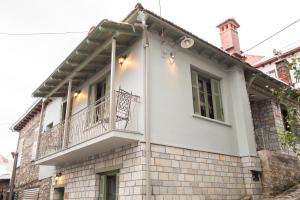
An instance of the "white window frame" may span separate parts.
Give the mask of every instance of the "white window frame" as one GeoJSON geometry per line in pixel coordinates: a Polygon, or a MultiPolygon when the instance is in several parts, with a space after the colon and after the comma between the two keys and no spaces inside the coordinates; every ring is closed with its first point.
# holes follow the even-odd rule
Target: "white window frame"
{"type": "Polygon", "coordinates": [[[223,122],[225,121],[224,116],[224,111],[222,98],[221,79],[200,70],[193,68],[191,68],[191,81],[192,89],[193,105],[194,113],[203,117],[223,122]],[[212,104],[214,117],[212,119],[209,115],[208,95],[207,84],[203,84],[204,103],[205,110],[205,114],[201,114],[201,105],[203,105],[203,101],[202,103],[200,99],[199,82],[199,76],[204,83],[208,80],[210,81],[211,88],[212,104]],[[219,101],[219,109],[218,111],[217,104],[219,101]],[[218,87],[217,92],[215,87],[218,87]],[[217,98],[215,97],[218,97],[218,101],[217,103],[217,98]],[[194,101],[197,101],[196,104],[194,101]],[[196,107],[194,106],[198,106],[198,108],[196,107]],[[193,93],[196,92],[196,94],[193,93]]]}

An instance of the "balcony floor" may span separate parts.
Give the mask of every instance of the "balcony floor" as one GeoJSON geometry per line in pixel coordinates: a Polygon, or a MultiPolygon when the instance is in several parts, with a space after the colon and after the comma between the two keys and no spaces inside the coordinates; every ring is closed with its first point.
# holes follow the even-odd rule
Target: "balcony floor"
{"type": "Polygon", "coordinates": [[[87,159],[87,157],[96,154],[103,152],[106,152],[115,148],[121,147],[121,146],[142,140],[143,140],[143,134],[135,132],[128,132],[113,130],[95,138],[91,139],[73,146],[55,153],[43,157],[36,161],[36,164],[41,165],[46,165],[63,166],[77,163],[87,159]]]}

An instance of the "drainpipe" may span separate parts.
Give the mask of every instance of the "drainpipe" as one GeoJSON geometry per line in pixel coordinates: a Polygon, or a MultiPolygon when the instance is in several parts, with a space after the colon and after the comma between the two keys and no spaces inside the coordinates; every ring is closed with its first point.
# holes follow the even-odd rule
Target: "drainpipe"
{"type": "Polygon", "coordinates": [[[18,159],[18,152],[12,152],[12,155],[14,159],[14,162],[12,174],[10,181],[10,187],[9,200],[13,200],[14,194],[13,196],[14,191],[15,181],[16,170],[18,159]]]}
{"type": "Polygon", "coordinates": [[[149,114],[149,100],[148,96],[149,92],[149,82],[148,77],[149,71],[148,73],[149,63],[149,43],[148,32],[146,22],[146,16],[144,12],[140,11],[138,18],[142,23],[143,33],[143,39],[144,45],[143,43],[144,53],[144,81],[145,79],[144,86],[144,115],[145,113],[144,120],[145,144],[146,162],[146,200],[151,200],[151,189],[150,174],[151,154],[151,140],[149,128],[150,121],[149,114]]]}

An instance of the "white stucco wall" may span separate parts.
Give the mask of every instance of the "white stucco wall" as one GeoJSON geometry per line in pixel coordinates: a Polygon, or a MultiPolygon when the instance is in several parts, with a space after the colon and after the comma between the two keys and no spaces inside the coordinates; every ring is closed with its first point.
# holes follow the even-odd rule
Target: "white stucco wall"
{"type": "MultiPolygon", "coordinates": [[[[243,118],[243,115],[235,116],[234,109],[242,109],[243,105],[237,108],[232,103],[232,95],[246,95],[240,100],[247,99],[247,93],[241,94],[236,94],[231,92],[232,81],[230,75],[234,69],[227,70],[223,67],[211,61],[206,58],[195,54],[190,51],[180,48],[160,47],[160,38],[156,35],[150,34],[150,64],[149,68],[150,95],[150,129],[152,142],[157,143],[198,149],[235,155],[240,155],[240,151],[238,141],[237,132],[246,127],[251,128],[252,122],[248,118],[244,120],[245,126],[241,128],[236,128],[237,122],[234,117],[243,118]],[[196,67],[221,79],[221,86],[225,120],[224,124],[213,122],[215,121],[192,117],[194,113],[193,106],[191,80],[191,65],[196,67]],[[167,56],[163,56],[162,51],[170,52],[171,50],[175,55],[175,62],[171,65],[167,56]]],[[[234,79],[236,86],[245,85],[244,79],[234,79]]],[[[244,110],[250,113],[250,106],[244,110]]],[[[243,130],[243,134],[248,134],[243,130]]]]}
{"type": "MultiPolygon", "coordinates": [[[[254,135],[249,103],[245,83],[243,71],[240,67],[228,69],[210,60],[206,57],[194,53],[189,50],[185,50],[177,46],[175,48],[167,47],[160,48],[160,39],[157,35],[150,33],[150,55],[149,78],[149,110],[151,142],[156,143],[169,145],[234,155],[255,155],[255,150],[254,135]],[[220,123],[213,120],[209,120],[194,116],[191,82],[191,65],[215,76],[221,80],[222,99],[224,112],[225,121],[220,123]],[[168,59],[168,54],[171,50],[175,55],[175,62],[171,65],[168,59]],[[168,52],[166,56],[163,52],[168,52]]],[[[144,69],[143,61],[144,57],[142,40],[139,40],[130,47],[123,54],[128,56],[125,62],[121,67],[117,62],[115,78],[115,90],[121,88],[141,97],[141,103],[137,105],[138,115],[138,131],[143,132],[143,119],[144,115],[143,110],[143,86],[144,82],[143,77],[144,69]]],[[[84,83],[81,87],[76,89],[82,90],[79,95],[73,99],[73,114],[88,106],[88,94],[89,86],[94,83],[106,74],[110,73],[110,64],[102,70],[84,83]]],[[[61,101],[57,100],[50,103],[46,110],[45,121],[58,121],[60,118],[61,101]]]]}
{"type": "Polygon", "coordinates": [[[53,127],[61,121],[61,112],[62,98],[53,98],[53,101],[51,102],[46,106],[44,114],[43,129],[44,130],[46,129],[47,125],[53,122],[53,127]]]}
{"type": "Polygon", "coordinates": [[[46,178],[51,177],[56,175],[56,170],[55,166],[48,166],[41,165],[37,166],[39,167],[39,172],[38,176],[39,180],[45,179],[46,178]]]}
{"type": "MultiPolygon", "coordinates": [[[[142,41],[138,40],[123,54],[128,56],[124,63],[121,67],[118,63],[118,59],[116,59],[115,85],[114,89],[118,91],[119,87],[127,91],[131,92],[135,95],[142,96],[142,77],[143,70],[142,55],[142,41]]],[[[72,104],[72,115],[87,107],[88,106],[89,90],[90,85],[96,83],[110,73],[110,63],[88,80],[82,85],[78,88],[73,88],[73,90],[80,90],[78,97],[73,97],[72,104]]],[[[49,103],[45,110],[44,125],[44,130],[48,123],[54,122],[54,126],[61,121],[62,98],[56,98],[50,103],[49,103]]],[[[142,132],[143,125],[143,121],[141,118],[143,115],[142,104],[140,103],[136,105],[135,110],[138,112],[136,117],[138,125],[138,130],[142,132]]]]}

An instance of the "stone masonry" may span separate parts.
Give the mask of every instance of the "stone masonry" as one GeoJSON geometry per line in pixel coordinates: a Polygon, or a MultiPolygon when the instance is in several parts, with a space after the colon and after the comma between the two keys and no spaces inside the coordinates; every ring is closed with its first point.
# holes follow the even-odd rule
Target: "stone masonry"
{"type": "Polygon", "coordinates": [[[265,99],[267,100],[255,101],[251,102],[251,108],[254,127],[255,135],[256,142],[258,150],[265,149],[275,151],[281,151],[281,147],[278,135],[278,132],[284,128],[283,121],[280,108],[277,104],[274,99],[265,99]]]}
{"type": "Polygon", "coordinates": [[[300,182],[300,160],[295,156],[266,150],[258,151],[259,156],[261,160],[263,172],[262,177],[262,182],[264,195],[274,195],[279,193],[283,191],[300,182]]]}
{"type": "MultiPolygon", "coordinates": [[[[152,199],[159,200],[175,199],[182,200],[219,199],[239,199],[245,196],[253,194],[255,200],[261,193],[261,186],[260,182],[253,182],[250,170],[254,169],[261,170],[258,158],[250,157],[241,158],[239,157],[219,154],[153,144],[151,147],[152,151],[150,172],[152,189],[152,199]]],[[[63,166],[56,169],[63,174],[56,182],[53,178],[51,190],[51,199],[55,200],[54,189],[60,187],[64,187],[65,195],[65,199],[76,199],[95,200],[99,198],[99,184],[100,175],[96,173],[100,170],[110,169],[115,166],[119,166],[119,200],[142,200],[145,195],[145,143],[134,143],[108,152],[95,155],[82,162],[68,166],[63,166]]]]}
{"type": "Polygon", "coordinates": [[[51,183],[51,178],[47,178],[40,181],[38,177],[39,170],[39,166],[35,164],[32,158],[32,153],[34,153],[33,149],[33,145],[37,140],[39,128],[39,114],[33,117],[20,132],[19,138],[18,149],[20,155],[20,166],[16,169],[15,189],[18,193],[18,199],[23,199],[23,193],[25,189],[27,189],[39,187],[40,189],[39,195],[39,199],[43,199],[44,200],[49,199],[49,195],[51,183]],[[22,140],[24,144],[20,144],[22,140]]]}

